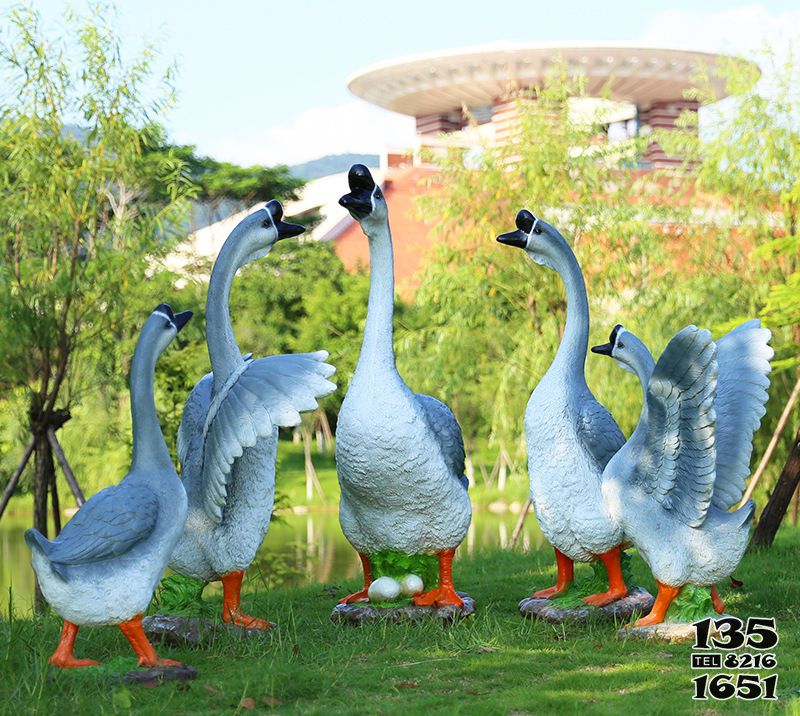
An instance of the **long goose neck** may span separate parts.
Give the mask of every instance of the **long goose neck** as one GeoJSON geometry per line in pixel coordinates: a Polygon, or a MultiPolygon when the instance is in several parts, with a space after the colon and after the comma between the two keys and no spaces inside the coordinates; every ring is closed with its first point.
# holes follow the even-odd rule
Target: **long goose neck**
{"type": "Polygon", "coordinates": [[[555,245],[551,257],[552,266],[560,275],[564,284],[566,295],[566,322],[563,337],[552,365],[569,374],[571,379],[585,383],[584,369],[588,345],[589,323],[589,310],[585,284],[581,270],[573,251],[561,237],[553,240],[555,245]]]}
{"type": "Polygon", "coordinates": [[[357,367],[357,371],[396,370],[393,343],[394,279],[392,242],[388,221],[376,225],[363,227],[369,241],[370,259],[370,287],[365,330],[357,367]]]}
{"type": "MultiPolygon", "coordinates": [[[[636,338],[638,344],[631,345],[634,351],[633,356],[634,359],[631,365],[632,370],[639,380],[642,390],[642,406],[639,421],[634,431],[634,435],[646,433],[648,426],[648,406],[647,397],[649,382],[655,367],[655,363],[651,354],[644,344],[640,343],[636,338]]],[[[630,338],[629,343],[634,343],[630,338]]]]}
{"type": "Polygon", "coordinates": [[[168,467],[174,470],[156,412],[154,397],[154,378],[155,366],[158,356],[143,334],[137,344],[132,362],[130,380],[131,410],[133,434],[133,456],[131,470],[139,469],[146,470],[159,467],[168,467]]]}
{"type": "Polygon", "coordinates": [[[229,306],[231,288],[235,274],[246,258],[247,246],[243,236],[241,227],[237,227],[225,242],[214,265],[209,284],[206,305],[206,320],[207,342],[214,379],[214,390],[218,390],[229,376],[242,362],[241,354],[235,339],[230,319],[229,306]]]}

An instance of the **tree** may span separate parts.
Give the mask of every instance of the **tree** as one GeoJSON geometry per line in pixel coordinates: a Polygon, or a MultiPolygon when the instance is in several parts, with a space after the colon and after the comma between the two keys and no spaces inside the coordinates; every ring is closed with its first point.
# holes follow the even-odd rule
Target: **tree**
{"type": "Polygon", "coordinates": [[[8,14],[6,40],[0,51],[0,72],[7,79],[0,112],[0,257],[0,361],[4,385],[23,392],[35,464],[34,479],[34,526],[47,535],[47,497],[50,492],[57,531],[59,519],[53,452],[62,463],[56,432],[71,417],[71,408],[105,365],[107,371],[116,354],[114,326],[141,322],[143,316],[126,316],[127,299],[144,283],[151,259],[167,251],[192,189],[179,156],[164,151],[155,162],[148,152],[164,135],[155,118],[171,104],[170,69],[163,77],[154,76],[152,51],[148,49],[126,63],[110,20],[102,19],[98,8],[89,17],[69,16],[70,36],[48,40],[42,33],[39,16],[31,9],[19,8],[8,14]],[[151,190],[154,181],[160,188],[156,198],[151,190]]]}

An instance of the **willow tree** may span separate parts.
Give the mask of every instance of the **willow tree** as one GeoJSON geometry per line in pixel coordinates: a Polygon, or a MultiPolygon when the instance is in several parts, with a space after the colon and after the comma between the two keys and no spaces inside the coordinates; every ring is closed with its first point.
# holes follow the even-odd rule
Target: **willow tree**
{"type": "MultiPolygon", "coordinates": [[[[559,342],[565,318],[565,300],[562,282],[554,272],[534,265],[523,253],[495,243],[496,235],[513,229],[516,212],[524,207],[558,227],[568,237],[585,273],[593,307],[593,336],[601,343],[619,316],[617,312],[628,299],[646,288],[656,275],[664,275],[666,251],[660,226],[651,219],[662,211],[657,203],[639,201],[649,190],[640,172],[631,172],[641,148],[636,137],[609,144],[604,140],[607,118],[602,108],[593,114],[575,113],[576,100],[585,96],[585,79],[557,65],[541,87],[513,99],[516,131],[502,143],[488,143],[475,152],[454,147],[444,155],[430,157],[438,167],[420,207],[421,215],[434,224],[435,246],[427,261],[415,301],[419,316],[405,333],[400,359],[421,390],[433,390],[450,404],[462,424],[467,442],[489,435],[512,452],[520,439],[525,406],[534,384],[545,373],[559,342]]],[[[612,389],[619,376],[593,386],[600,398],[619,397],[612,389]]],[[[596,369],[605,376],[609,361],[594,361],[596,369]]]]}
{"type": "MultiPolygon", "coordinates": [[[[171,101],[169,74],[156,75],[150,49],[125,62],[112,26],[96,12],[88,17],[68,16],[67,35],[50,40],[43,34],[39,16],[29,8],[13,9],[5,19],[0,61],[3,90],[0,101],[0,362],[3,385],[24,395],[31,444],[25,456],[34,455],[34,526],[47,535],[48,492],[53,498],[53,517],[60,528],[53,454],[66,468],[56,435],[82,391],[97,377],[96,364],[114,353],[115,332],[109,329],[125,320],[125,297],[143,283],[150,260],[165,251],[189,186],[183,177],[181,162],[165,152],[156,156],[148,150],[162,141],[163,134],[155,120],[171,101]]],[[[9,497],[14,484],[5,486],[9,497]]]]}

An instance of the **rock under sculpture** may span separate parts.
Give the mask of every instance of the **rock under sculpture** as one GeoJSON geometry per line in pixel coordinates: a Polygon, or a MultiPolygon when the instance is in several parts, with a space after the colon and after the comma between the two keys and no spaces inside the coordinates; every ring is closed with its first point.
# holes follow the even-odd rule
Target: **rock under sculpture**
{"type": "Polygon", "coordinates": [[[178,434],[178,448],[189,505],[186,527],[170,560],[171,569],[204,582],[220,580],[223,586],[223,621],[248,628],[267,629],[272,625],[268,621],[243,614],[240,607],[240,590],[245,569],[251,564],[268,530],[274,499],[278,428],[299,425],[302,412],[317,408],[317,398],[335,391],[336,385],[327,380],[335,371],[324,352],[272,356],[255,360],[242,356],[233,334],[229,312],[229,296],[236,270],[251,261],[268,255],[276,241],[303,233],[303,227],[282,221],[282,206],[274,200],[241,221],[226,240],[213,267],[206,304],[207,341],[212,370],[197,383],[187,400],[178,434]]]}
{"type": "Polygon", "coordinates": [[[64,668],[95,666],[99,662],[74,657],[74,644],[79,626],[117,625],[130,642],[142,666],[183,666],[178,662],[159,658],[142,630],[142,618],[183,527],[187,512],[187,496],[173,465],[158,422],[154,401],[154,373],[157,359],[193,314],[189,311],[175,315],[167,304],[161,304],[149,316],[138,339],[131,366],[130,389],[133,432],[133,453],[130,471],[118,485],[103,489],[85,503],[54,540],[48,540],[35,529],[28,530],[24,536],[33,553],[32,563],[45,598],[64,621],[61,640],[49,663],[64,668]]]}
{"type": "MultiPolygon", "coordinates": [[[[356,369],[340,410],[336,432],[336,461],[341,492],[340,521],[344,534],[360,555],[364,573],[364,588],[342,600],[342,604],[366,601],[373,578],[386,575],[398,581],[412,574],[422,579],[425,591],[412,598],[417,607],[464,607],[452,583],[451,564],[456,549],[467,533],[472,514],[464,468],[465,455],[460,427],[449,408],[434,398],[410,391],[396,369],[393,345],[393,320],[394,298],[393,255],[386,200],[365,166],[356,164],[349,171],[350,192],[339,201],[360,224],[368,240],[370,253],[370,291],[364,337],[356,369]]],[[[408,586],[419,588],[414,579],[405,579],[408,586]]]]}
{"type": "Polygon", "coordinates": [[[622,573],[621,552],[624,536],[622,529],[606,510],[601,492],[603,469],[626,440],[610,413],[595,398],[586,384],[584,369],[588,347],[589,311],[584,281],[580,267],[568,243],[556,229],[524,209],[516,216],[517,230],[497,237],[498,242],[523,249],[534,262],[555,270],[563,280],[567,298],[567,318],[562,340],[551,365],[534,390],[527,405],[525,421],[531,500],[542,531],[555,550],[558,572],[557,585],[534,593],[532,599],[561,597],[569,591],[574,579],[574,561],[585,562],[600,560],[605,567],[609,585],[608,591],[585,596],[585,604],[602,607],[627,596],[629,590],[622,573]]]}
{"type": "Polygon", "coordinates": [[[603,495],[608,511],[643,557],[658,583],[658,594],[651,613],[635,622],[638,628],[661,623],[684,585],[709,586],[712,606],[719,614],[725,609],[715,584],[731,575],[738,565],[747,545],[754,506],[752,500],[733,512],[728,511],[742,499],[749,470],[753,436],[765,411],[771,357],[770,332],[754,319],[739,326],[715,343],[710,332],[690,325],[673,336],[656,364],[646,346],[633,334],[619,325],[612,331],[609,344],[593,347],[595,353],[606,354],[640,379],[644,397],[639,423],[628,441],[607,464],[603,477],[603,495]]]}

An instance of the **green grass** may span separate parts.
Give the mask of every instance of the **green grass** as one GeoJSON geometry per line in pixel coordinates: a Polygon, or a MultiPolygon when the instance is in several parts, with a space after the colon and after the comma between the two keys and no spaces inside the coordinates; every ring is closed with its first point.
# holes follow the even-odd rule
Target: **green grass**
{"type": "MultiPolygon", "coordinates": [[[[222,638],[206,650],[161,648],[162,655],[187,662],[200,670],[197,681],[150,688],[112,684],[106,671],[60,672],[46,665],[58,638],[60,622],[52,616],[28,620],[0,621],[0,712],[18,714],[245,714],[249,713],[374,714],[442,713],[495,714],[657,714],[731,712],[800,714],[800,579],[796,568],[800,530],[785,528],[772,550],[747,554],[736,575],[745,582],[742,590],[720,587],[731,614],[776,617],[781,641],[777,647],[780,700],[776,703],[710,702],[698,704],[691,702],[690,646],[617,640],[614,625],[554,626],[521,619],[517,612],[518,599],[554,582],[555,570],[549,549],[530,553],[494,551],[455,561],[456,587],[472,594],[478,601],[478,615],[454,627],[385,624],[359,628],[331,624],[328,617],[336,599],[358,587],[355,582],[246,594],[243,605],[246,612],[278,621],[279,629],[263,642],[240,643],[222,638]]],[[[125,669],[131,652],[116,628],[80,631],[76,653],[125,669]]],[[[634,580],[652,589],[654,584],[638,556],[632,558],[634,580]]]]}

